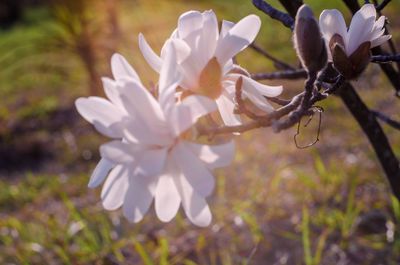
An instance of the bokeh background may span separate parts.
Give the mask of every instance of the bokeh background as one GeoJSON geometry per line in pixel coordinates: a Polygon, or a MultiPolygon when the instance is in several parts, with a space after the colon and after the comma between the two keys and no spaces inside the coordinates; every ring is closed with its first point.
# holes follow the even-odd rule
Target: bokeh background
{"type": "MultiPolygon", "coordinates": [[[[259,14],[263,23],[256,43],[277,57],[294,65],[299,65],[292,47],[290,31],[260,12],[247,0],[98,0],[0,0],[0,264],[183,264],[187,265],[248,264],[400,264],[400,240],[398,226],[400,222],[400,203],[392,198],[383,173],[364,135],[338,98],[333,97],[322,104],[325,109],[319,143],[307,149],[297,149],[293,141],[296,128],[275,135],[270,129],[262,129],[237,136],[237,152],[234,164],[216,172],[217,187],[209,201],[213,214],[211,227],[198,228],[189,223],[182,212],[167,225],[157,220],[153,208],[140,224],[132,224],[125,220],[120,211],[108,212],[102,209],[99,195],[101,188],[90,190],[87,185],[91,172],[99,158],[98,146],[106,140],[78,115],[73,104],[78,96],[103,95],[100,76],[110,76],[110,56],[117,51],[124,55],[137,70],[145,84],[157,81],[156,75],[146,64],[138,48],[137,37],[141,31],[157,52],[176,26],[180,14],[191,9],[204,10],[213,9],[220,19],[236,21],[251,13],[259,14]]],[[[400,120],[399,100],[377,66],[371,65],[354,85],[371,108],[379,110],[400,120]]],[[[249,48],[238,56],[237,61],[251,72],[275,71],[272,63],[249,48]]],[[[398,49],[400,41],[400,1],[392,1],[384,11],[390,22],[389,28],[398,49]]],[[[316,15],[326,8],[341,8],[349,22],[350,15],[341,1],[308,0],[316,15]]],[[[271,81],[267,84],[284,84],[284,97],[289,97],[302,90],[302,81],[271,81]]],[[[383,124],[396,154],[400,156],[400,133],[383,124]]],[[[312,142],[316,136],[316,118],[311,126],[301,131],[301,143],[312,142]]],[[[278,1],[269,1],[278,7],[278,1]]]]}

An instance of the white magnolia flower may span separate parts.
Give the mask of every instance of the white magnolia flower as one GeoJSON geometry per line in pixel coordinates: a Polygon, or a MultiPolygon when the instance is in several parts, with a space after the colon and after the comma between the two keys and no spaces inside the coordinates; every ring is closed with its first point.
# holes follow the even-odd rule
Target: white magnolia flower
{"type": "MultiPolygon", "coordinates": [[[[201,13],[197,11],[190,11],[180,16],[177,28],[170,37],[177,51],[177,62],[183,75],[180,87],[196,94],[201,94],[215,99],[222,118],[226,125],[236,125],[241,124],[239,116],[234,114],[235,84],[239,77],[243,77],[243,97],[247,98],[263,111],[270,112],[274,109],[264,96],[271,97],[278,96],[282,91],[282,86],[268,86],[257,82],[250,78],[246,71],[233,63],[232,58],[252,43],[259,31],[261,23],[259,18],[255,15],[250,15],[244,18],[236,24],[228,21],[223,21],[219,32],[217,17],[212,10],[201,13]]],[[[165,58],[165,46],[161,49],[161,58],[151,49],[142,34],[139,34],[139,46],[146,60],[155,71],[160,72],[162,63],[165,58]]]]}
{"type": "Polygon", "coordinates": [[[319,22],[322,33],[328,46],[331,47],[333,43],[330,41],[340,42],[343,47],[346,54],[349,58],[363,43],[370,42],[370,48],[378,46],[382,44],[392,37],[389,35],[384,35],[385,31],[384,26],[386,17],[382,16],[376,21],[376,10],[373,4],[365,4],[353,17],[349,29],[347,29],[345,21],[341,13],[337,9],[329,10],[325,10],[321,13],[319,22]],[[331,40],[336,36],[340,36],[341,40],[337,39],[331,40]]]}
{"type": "Polygon", "coordinates": [[[181,78],[176,71],[176,52],[171,44],[166,44],[164,60],[160,66],[159,96],[156,100],[141,83],[137,74],[122,56],[114,55],[111,62],[114,80],[103,78],[104,87],[108,100],[100,97],[79,98],[76,102],[77,111],[101,133],[115,140],[100,146],[101,159],[90,178],[89,187],[96,187],[106,179],[101,194],[104,209],[114,210],[122,206],[124,216],[134,223],[140,221],[148,210],[154,198],[156,213],[160,220],[168,222],[175,216],[181,203],[189,220],[199,226],[207,226],[211,221],[211,213],[205,198],[210,195],[214,187],[214,179],[211,171],[216,168],[228,165],[233,160],[234,148],[233,142],[211,146],[190,142],[184,138],[186,133],[196,122],[201,117],[217,109],[215,102],[203,96],[188,96],[180,102],[176,102],[175,90],[181,78]]]}

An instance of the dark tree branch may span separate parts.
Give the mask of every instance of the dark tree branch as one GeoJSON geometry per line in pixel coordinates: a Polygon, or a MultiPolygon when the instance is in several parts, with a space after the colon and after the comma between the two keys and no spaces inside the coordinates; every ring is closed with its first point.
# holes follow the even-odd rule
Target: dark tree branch
{"type": "Polygon", "coordinates": [[[343,0],[343,1],[353,14],[355,14],[360,8],[360,6],[357,0],[343,0]]]}
{"type": "Polygon", "coordinates": [[[390,1],[391,3],[391,0],[383,0],[382,3],[377,6],[376,5],[376,10],[379,11],[383,10],[390,1]]]}
{"type": "Polygon", "coordinates": [[[376,55],[372,56],[371,61],[371,62],[378,63],[385,63],[396,62],[400,62],[400,54],[396,54],[392,55],[376,55]]]}
{"type": "Polygon", "coordinates": [[[250,47],[257,52],[261,54],[265,57],[273,62],[275,67],[281,70],[295,70],[295,67],[292,66],[280,60],[266,52],[266,51],[256,44],[254,43],[253,43],[248,47],[250,47]]]}
{"type": "Polygon", "coordinates": [[[297,70],[293,70],[276,72],[268,73],[260,73],[252,74],[251,77],[255,80],[265,80],[284,79],[302,79],[307,78],[307,72],[303,69],[299,69],[297,70]]]}
{"type": "MultiPolygon", "coordinates": [[[[399,95],[400,93],[400,74],[396,71],[392,65],[388,64],[380,64],[380,66],[383,71],[388,78],[392,85],[395,89],[396,90],[396,94],[399,95]]],[[[382,49],[380,47],[376,47],[372,49],[372,53],[374,56],[377,55],[382,55],[383,53],[382,49]]]]}
{"type": "Polygon", "coordinates": [[[268,15],[272,18],[279,21],[285,26],[293,30],[294,24],[294,19],[288,14],[283,12],[276,9],[266,2],[262,0],[252,0],[254,6],[268,15]]]}
{"type": "Polygon", "coordinates": [[[292,18],[295,18],[297,11],[301,6],[303,3],[303,1],[301,0],[279,0],[279,1],[282,5],[288,12],[292,18]]]}
{"type": "Polygon", "coordinates": [[[340,97],[348,109],[354,117],[368,138],[385,172],[393,192],[396,198],[400,199],[400,165],[390,145],[386,136],[376,118],[373,112],[371,112],[358,95],[352,85],[347,82],[340,91],[340,97]]]}
{"type": "Polygon", "coordinates": [[[376,116],[376,117],[382,121],[383,121],[392,127],[396,129],[400,130],[400,122],[396,121],[385,115],[380,112],[373,110],[370,111],[376,116]]]}

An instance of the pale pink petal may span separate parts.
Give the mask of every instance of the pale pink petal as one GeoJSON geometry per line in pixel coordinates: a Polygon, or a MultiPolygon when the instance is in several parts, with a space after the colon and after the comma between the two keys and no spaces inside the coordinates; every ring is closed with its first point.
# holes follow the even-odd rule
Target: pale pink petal
{"type": "Polygon", "coordinates": [[[248,98],[253,104],[261,110],[268,113],[269,113],[275,110],[274,109],[272,105],[268,102],[268,100],[252,87],[247,87],[249,88],[244,89],[242,94],[243,96],[248,98]]]}
{"type": "Polygon", "coordinates": [[[255,38],[259,31],[261,25],[261,21],[258,16],[254,15],[249,15],[241,20],[231,28],[224,38],[220,39],[217,46],[215,54],[220,64],[223,65],[230,59],[231,59],[238,53],[247,47],[251,43],[253,42],[255,38]]]}
{"type": "Polygon", "coordinates": [[[144,36],[140,33],[138,38],[139,42],[139,48],[141,51],[145,59],[150,66],[153,70],[159,73],[161,68],[162,62],[161,58],[156,54],[147,42],[144,36]]]}
{"type": "Polygon", "coordinates": [[[94,188],[101,184],[107,176],[110,171],[115,165],[115,164],[108,160],[104,158],[102,158],[98,163],[93,172],[90,178],[88,185],[89,188],[94,188]]]}
{"type": "Polygon", "coordinates": [[[160,176],[155,193],[155,210],[157,215],[160,220],[164,222],[168,222],[174,217],[175,217],[179,209],[181,199],[175,183],[173,178],[179,178],[181,173],[177,169],[177,168],[172,159],[168,159],[165,172],[160,176]]]}
{"type": "Polygon", "coordinates": [[[198,95],[192,95],[185,98],[181,103],[176,105],[172,110],[169,116],[169,122],[173,129],[174,134],[177,136],[188,129],[192,126],[197,122],[199,118],[212,112],[217,109],[216,103],[212,100],[206,97],[198,95]]]}
{"type": "Polygon", "coordinates": [[[392,36],[390,35],[386,35],[382,36],[376,39],[371,42],[371,48],[378,46],[379,46],[389,40],[392,36]]]}
{"type": "Polygon", "coordinates": [[[203,17],[201,13],[197,11],[189,11],[183,14],[182,14],[178,20],[178,32],[179,38],[184,39],[191,33],[196,30],[200,29],[202,27],[203,17]]]}
{"type": "Polygon", "coordinates": [[[329,42],[333,35],[338,34],[342,37],[344,42],[346,39],[347,33],[347,29],[345,21],[340,11],[336,10],[337,9],[333,9],[331,10],[324,10],[321,14],[319,19],[319,23],[321,31],[327,43],[329,43],[329,42]]]}
{"type": "Polygon", "coordinates": [[[196,52],[201,55],[199,64],[200,64],[202,69],[214,55],[217,44],[218,36],[219,35],[218,28],[218,22],[215,13],[211,10],[203,12],[203,25],[196,52]]]}
{"type": "Polygon", "coordinates": [[[236,114],[234,114],[235,107],[235,103],[233,101],[233,96],[229,96],[228,94],[224,93],[221,96],[216,99],[217,106],[222,119],[225,125],[232,126],[236,126],[242,124],[241,119],[240,121],[240,116],[236,114]]]}
{"type": "Polygon", "coordinates": [[[176,61],[176,50],[171,42],[167,41],[165,50],[166,50],[165,58],[163,62],[160,74],[159,81],[159,103],[165,114],[168,114],[170,107],[175,104],[175,97],[176,87],[178,86],[178,82],[181,80],[181,76],[178,72],[178,67],[176,61]]]}
{"type": "Polygon", "coordinates": [[[184,175],[181,174],[179,178],[174,178],[174,180],[182,201],[182,205],[187,216],[192,223],[198,226],[202,227],[206,227],[211,223],[212,217],[211,212],[207,203],[205,199],[194,190],[192,186],[187,180],[184,175]]]}
{"type": "Polygon", "coordinates": [[[116,140],[101,145],[100,147],[100,151],[101,157],[106,159],[113,163],[118,164],[134,163],[135,161],[135,152],[139,151],[139,146],[137,145],[130,144],[120,141],[116,140]]]}
{"type": "Polygon", "coordinates": [[[186,142],[185,143],[195,155],[197,157],[206,164],[206,165],[210,170],[218,168],[227,166],[233,162],[235,151],[234,153],[235,145],[233,141],[229,141],[228,143],[217,145],[206,145],[194,143],[186,142]]]}
{"type": "Polygon", "coordinates": [[[274,97],[279,96],[282,92],[284,87],[280,86],[271,86],[263,84],[246,76],[241,75],[237,74],[231,74],[228,76],[231,76],[236,79],[240,78],[241,76],[243,80],[242,87],[243,90],[253,94],[259,94],[263,96],[270,97],[274,97]]]}
{"type": "Polygon", "coordinates": [[[223,19],[220,33],[220,37],[218,38],[224,38],[231,28],[235,25],[234,23],[229,21],[224,20],[223,19]]]}
{"type": "Polygon", "coordinates": [[[167,53],[167,49],[168,43],[172,43],[175,49],[176,53],[176,63],[180,64],[181,63],[189,56],[191,52],[191,48],[189,46],[186,42],[182,40],[177,38],[173,38],[166,41],[161,51],[161,58],[164,60],[167,53]]]}
{"type": "Polygon", "coordinates": [[[149,149],[141,151],[135,154],[135,169],[134,174],[146,176],[152,176],[160,174],[164,167],[167,154],[167,148],[160,148],[156,149],[149,149]]]}
{"type": "Polygon", "coordinates": [[[212,192],[215,185],[215,181],[213,176],[210,171],[202,161],[189,149],[184,142],[180,142],[173,149],[171,154],[174,158],[177,165],[181,170],[182,173],[193,188],[198,194],[204,197],[209,196],[212,192]]]}
{"type": "Polygon", "coordinates": [[[153,129],[156,132],[160,130],[165,130],[165,120],[164,115],[159,104],[150,92],[139,83],[132,80],[124,80],[118,90],[120,93],[120,98],[123,103],[125,108],[129,114],[137,120],[143,124],[147,124],[149,127],[149,129],[153,129]]]}
{"type": "Polygon", "coordinates": [[[346,48],[346,54],[350,55],[364,42],[369,40],[368,38],[374,26],[376,17],[376,11],[374,5],[370,4],[365,4],[353,17],[349,29],[346,42],[347,43],[346,48]]]}
{"type": "Polygon", "coordinates": [[[144,216],[147,212],[150,206],[154,196],[155,184],[156,183],[154,178],[134,175],[129,178],[129,186],[124,199],[123,206],[123,213],[126,218],[130,221],[136,223],[142,220],[144,216]]]}
{"type": "Polygon", "coordinates": [[[129,173],[127,168],[121,165],[117,165],[110,173],[104,184],[101,192],[101,196],[103,207],[107,210],[115,210],[119,208],[122,204],[125,196],[128,189],[129,181],[129,173]]]}
{"type": "Polygon", "coordinates": [[[116,80],[122,78],[132,78],[137,81],[140,82],[140,78],[136,72],[133,68],[122,55],[121,55],[117,53],[112,56],[111,61],[111,67],[112,73],[113,75],[116,80]]]}
{"type": "Polygon", "coordinates": [[[114,138],[121,138],[122,136],[121,123],[125,116],[123,112],[109,101],[105,99],[98,97],[90,97],[88,98],[79,98],[75,101],[75,105],[80,115],[89,122],[94,125],[97,130],[102,134],[109,137],[114,138]]]}

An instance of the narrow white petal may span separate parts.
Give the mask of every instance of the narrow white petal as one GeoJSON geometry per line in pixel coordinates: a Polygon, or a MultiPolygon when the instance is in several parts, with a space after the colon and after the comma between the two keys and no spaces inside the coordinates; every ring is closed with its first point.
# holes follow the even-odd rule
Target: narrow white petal
{"type": "Polygon", "coordinates": [[[331,10],[324,10],[321,14],[319,19],[319,23],[321,31],[327,43],[329,43],[329,42],[333,35],[338,34],[342,37],[344,42],[346,39],[347,33],[347,29],[344,18],[340,11],[336,10],[337,9],[333,9],[331,10]]]}
{"type": "Polygon", "coordinates": [[[150,176],[159,175],[164,168],[165,164],[165,160],[167,155],[167,151],[166,147],[161,149],[148,149],[137,153],[135,157],[136,159],[135,174],[146,176],[150,176]]]}
{"type": "Polygon", "coordinates": [[[273,111],[275,111],[274,110],[273,106],[269,103],[265,97],[251,87],[247,87],[247,88],[243,90],[243,94],[245,98],[246,97],[257,107],[261,110],[266,112],[269,113],[273,111]]]}
{"type": "Polygon", "coordinates": [[[215,185],[215,181],[213,176],[210,171],[202,161],[186,146],[185,142],[181,142],[176,145],[173,149],[171,155],[173,155],[175,162],[179,167],[181,169],[182,173],[193,188],[198,194],[204,197],[209,196],[212,192],[215,185]]]}
{"type": "Polygon", "coordinates": [[[207,203],[206,200],[195,191],[192,186],[187,180],[184,175],[181,174],[179,178],[174,178],[174,180],[182,201],[182,205],[187,216],[192,223],[198,226],[202,227],[206,227],[211,223],[212,217],[211,212],[207,203]]]}
{"type": "Polygon", "coordinates": [[[158,217],[161,221],[165,222],[169,222],[178,212],[181,200],[180,195],[178,191],[175,183],[173,178],[179,178],[181,173],[178,170],[172,159],[168,159],[168,160],[165,172],[160,176],[155,193],[155,210],[158,217]]]}
{"type": "Polygon", "coordinates": [[[116,80],[122,78],[132,78],[137,81],[140,82],[140,78],[136,72],[133,68],[122,55],[121,55],[117,53],[112,56],[111,61],[111,67],[112,73],[113,75],[116,80]]]}
{"type": "Polygon", "coordinates": [[[155,178],[134,175],[129,178],[129,187],[126,193],[123,204],[123,213],[126,218],[130,221],[136,223],[142,220],[149,208],[153,199],[154,194],[155,178]]]}
{"type": "Polygon", "coordinates": [[[120,94],[121,101],[123,102],[124,106],[127,111],[131,116],[135,117],[135,120],[140,120],[143,124],[147,124],[150,129],[154,129],[155,132],[165,129],[165,120],[164,115],[159,104],[150,92],[139,83],[132,80],[125,80],[121,82],[121,86],[118,90],[120,94]]]}
{"type": "Polygon", "coordinates": [[[217,145],[206,145],[194,143],[187,142],[185,143],[195,155],[197,157],[206,164],[207,167],[211,170],[213,169],[227,166],[232,163],[235,153],[234,151],[235,147],[234,141],[229,141],[228,143],[217,145]]]}
{"type": "Polygon", "coordinates": [[[75,105],[80,115],[89,122],[94,125],[97,130],[104,135],[113,138],[121,138],[122,136],[121,123],[125,116],[123,112],[118,108],[110,102],[105,99],[98,97],[90,97],[88,98],[79,98],[75,101],[75,105]]]}
{"type": "Polygon", "coordinates": [[[372,30],[374,26],[376,17],[376,12],[375,7],[371,4],[365,4],[353,17],[349,29],[346,42],[346,54],[351,55],[364,41],[369,41],[369,37],[372,30]]]}
{"type": "Polygon", "coordinates": [[[142,33],[140,33],[138,38],[139,42],[139,48],[141,51],[145,59],[150,66],[155,71],[159,73],[161,68],[162,62],[161,58],[156,54],[150,46],[145,39],[145,38],[142,33]]]}
{"type": "Polygon", "coordinates": [[[102,157],[116,164],[129,163],[133,163],[135,160],[135,152],[137,152],[139,147],[138,145],[129,144],[121,141],[116,140],[101,145],[100,147],[100,151],[101,157],[102,157]]]}
{"type": "Polygon", "coordinates": [[[104,184],[101,192],[101,196],[103,207],[107,210],[114,210],[119,208],[122,204],[125,196],[128,189],[129,181],[129,176],[128,169],[121,165],[117,165],[110,173],[104,184]]]}
{"type": "Polygon", "coordinates": [[[247,47],[251,43],[253,42],[255,38],[259,31],[261,25],[261,21],[258,16],[254,15],[249,15],[241,20],[231,28],[224,38],[220,39],[215,54],[220,64],[223,65],[230,59],[231,59],[238,53],[247,47]]]}
{"type": "Polygon", "coordinates": [[[104,91],[108,99],[123,112],[126,113],[120,98],[119,96],[118,87],[117,83],[113,80],[109,78],[103,77],[102,80],[104,91]]]}
{"type": "Polygon", "coordinates": [[[231,76],[236,79],[237,79],[241,76],[243,80],[242,87],[243,90],[248,91],[248,93],[259,94],[268,97],[274,97],[279,96],[282,92],[284,87],[280,86],[271,86],[263,84],[246,76],[241,75],[237,74],[231,74],[228,76],[231,76]]]}
{"type": "Polygon", "coordinates": [[[167,53],[167,49],[168,43],[172,43],[175,48],[176,54],[176,63],[180,64],[181,63],[190,55],[191,51],[191,49],[188,44],[184,41],[180,39],[176,38],[172,38],[165,42],[161,51],[161,56],[162,60],[165,60],[165,57],[167,53]]]}
{"type": "Polygon", "coordinates": [[[235,24],[233,22],[224,20],[223,19],[220,33],[220,37],[221,39],[224,38],[229,31],[235,24]]]}
{"type": "Polygon", "coordinates": [[[382,36],[376,39],[371,42],[371,48],[378,46],[379,46],[389,40],[392,36],[390,35],[386,35],[382,36]]]}
{"type": "Polygon", "coordinates": [[[202,30],[197,47],[197,54],[202,54],[199,58],[201,61],[198,62],[203,68],[209,61],[214,55],[217,44],[218,36],[219,35],[218,28],[218,22],[215,13],[211,10],[203,12],[203,25],[202,30]]]}
{"type": "Polygon", "coordinates": [[[184,39],[191,33],[196,30],[200,29],[202,26],[203,17],[201,13],[197,11],[189,11],[181,15],[178,21],[178,32],[179,38],[184,39]]]}
{"type": "Polygon", "coordinates": [[[101,158],[94,170],[90,178],[88,185],[89,188],[94,188],[101,184],[107,176],[110,171],[115,165],[115,164],[108,160],[104,158],[101,158]]]}
{"type": "Polygon", "coordinates": [[[169,108],[175,104],[175,96],[176,88],[182,76],[178,72],[178,68],[176,60],[176,50],[171,42],[167,41],[165,51],[166,51],[165,58],[163,62],[160,74],[159,83],[159,102],[164,113],[168,113],[169,108]]]}
{"type": "Polygon", "coordinates": [[[192,126],[197,122],[199,118],[212,112],[216,110],[217,108],[216,102],[204,96],[196,95],[192,95],[187,97],[179,104],[174,107],[171,112],[169,116],[169,122],[172,127],[175,134],[177,136],[188,129],[192,126]]]}
{"type": "Polygon", "coordinates": [[[234,126],[242,124],[241,119],[240,121],[240,116],[236,114],[234,114],[235,107],[235,103],[233,101],[233,96],[231,96],[225,93],[224,92],[221,96],[216,99],[217,106],[222,119],[225,125],[232,126],[234,126]]]}

